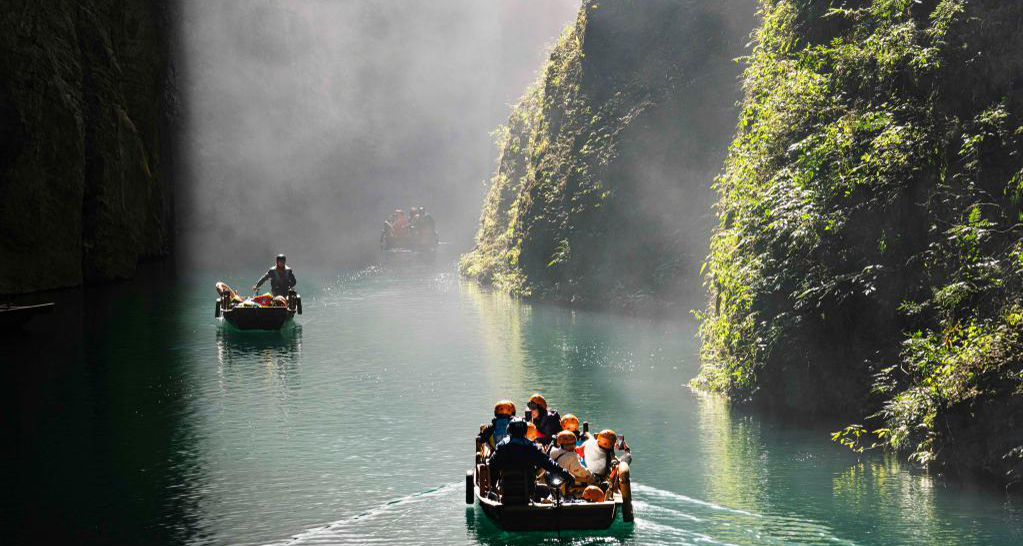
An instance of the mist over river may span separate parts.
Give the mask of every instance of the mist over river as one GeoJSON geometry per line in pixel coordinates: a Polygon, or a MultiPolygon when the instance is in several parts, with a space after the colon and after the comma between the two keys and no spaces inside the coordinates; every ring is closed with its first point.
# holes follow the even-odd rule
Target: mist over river
{"type": "Polygon", "coordinates": [[[215,280],[247,288],[260,271],[176,273],[171,265],[151,267],[129,283],[56,293],[58,311],[6,340],[3,372],[4,429],[14,436],[5,452],[4,543],[206,544],[816,544],[1020,544],[1023,540],[1023,505],[994,489],[937,480],[881,454],[856,455],[830,442],[827,431],[731,412],[720,400],[697,395],[684,386],[698,371],[695,324],[656,321],[524,303],[459,280],[451,263],[394,263],[353,271],[305,268],[294,258],[305,312],[283,333],[252,334],[233,331],[214,318],[215,280]],[[634,450],[635,524],[617,522],[605,532],[510,534],[500,531],[475,507],[464,505],[463,478],[472,461],[473,437],[498,398],[510,397],[521,406],[533,391],[543,392],[554,407],[625,435],[634,450]]]}

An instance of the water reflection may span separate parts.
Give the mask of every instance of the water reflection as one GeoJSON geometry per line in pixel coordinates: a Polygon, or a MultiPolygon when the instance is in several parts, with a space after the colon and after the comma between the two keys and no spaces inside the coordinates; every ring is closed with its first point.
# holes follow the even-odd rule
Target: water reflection
{"type": "Polygon", "coordinates": [[[474,309],[479,318],[479,322],[484,354],[487,364],[484,369],[491,390],[499,390],[510,385],[523,385],[526,381],[523,371],[526,367],[527,356],[523,343],[523,324],[531,321],[531,307],[518,302],[508,295],[489,291],[472,282],[461,280],[459,284],[459,295],[463,306],[474,309]]]}
{"type": "Polygon", "coordinates": [[[190,447],[192,429],[186,406],[187,389],[182,385],[178,351],[189,327],[177,317],[181,294],[176,290],[153,291],[151,287],[173,285],[173,271],[152,267],[141,269],[136,281],[47,293],[47,298],[58,302],[53,313],[33,321],[4,347],[5,355],[0,371],[0,414],[6,434],[3,464],[10,473],[0,513],[0,536],[4,544],[129,544],[145,537],[154,544],[190,542],[200,531],[202,515],[193,500],[195,494],[178,469],[194,465],[190,447]]]}
{"type": "Polygon", "coordinates": [[[218,375],[221,391],[225,392],[236,385],[243,389],[250,389],[249,381],[254,380],[262,382],[263,388],[272,392],[282,402],[286,400],[290,393],[300,387],[298,372],[302,349],[302,328],[300,324],[291,323],[280,331],[240,331],[225,325],[217,329],[217,345],[218,375]]]}
{"type": "MultiPolygon", "coordinates": [[[[954,537],[943,537],[935,511],[933,478],[923,474],[907,471],[894,456],[878,456],[858,461],[833,477],[832,484],[833,494],[836,502],[849,517],[875,519],[875,525],[893,529],[905,529],[909,523],[916,529],[914,535],[924,542],[931,543],[958,544],[954,537]]],[[[962,536],[968,544],[976,541],[967,534],[962,536]]]]}
{"type": "Polygon", "coordinates": [[[775,542],[883,544],[904,543],[945,544],[980,544],[1011,543],[1021,537],[1004,523],[1007,517],[1017,517],[1009,506],[1000,506],[988,491],[974,491],[969,485],[945,482],[911,468],[894,455],[867,453],[858,455],[827,441],[827,428],[792,426],[768,417],[747,415],[730,410],[727,402],[715,396],[698,394],[700,439],[704,479],[705,500],[749,515],[722,512],[709,535],[739,544],[775,542]]]}
{"type": "Polygon", "coordinates": [[[261,363],[269,368],[294,367],[300,359],[302,347],[302,324],[293,323],[278,331],[240,331],[223,324],[216,332],[218,361],[222,367],[228,367],[238,363],[249,365],[254,361],[261,363]]]}
{"type": "Polygon", "coordinates": [[[635,367],[636,353],[645,354],[650,350],[649,332],[645,331],[646,324],[640,321],[623,320],[619,317],[570,310],[545,304],[527,304],[506,294],[482,288],[474,283],[462,281],[459,286],[459,294],[464,305],[474,311],[479,320],[479,331],[486,359],[481,370],[486,375],[489,389],[498,398],[508,398],[521,403],[533,392],[543,392],[552,406],[564,413],[574,413],[595,426],[620,428],[622,424],[620,408],[631,403],[623,382],[635,367]]]}
{"type": "Polygon", "coordinates": [[[532,544],[536,543],[753,544],[1023,543],[1021,514],[999,495],[952,487],[883,457],[859,457],[828,442],[826,433],[733,412],[722,399],[696,396],[682,386],[697,370],[694,328],[523,303],[458,281],[451,273],[409,267],[398,273],[374,269],[339,277],[338,272],[304,273],[307,312],[300,324],[282,332],[246,333],[223,328],[209,316],[208,277],[189,284],[141,279],[138,285],[108,286],[78,303],[74,315],[28,332],[8,349],[16,365],[1,367],[4,408],[0,415],[15,438],[9,468],[17,468],[5,513],[21,527],[0,535],[12,543],[134,543],[140,535],[151,543],[258,544],[295,539],[294,544],[532,544]],[[635,525],[616,524],[608,532],[522,535],[504,533],[475,508],[465,509],[461,478],[470,461],[471,437],[495,399],[508,395],[520,402],[533,390],[544,391],[555,407],[627,434],[634,451],[635,525]],[[149,288],[155,284],[173,287],[156,298],[149,288]]]}
{"type": "Polygon", "coordinates": [[[703,470],[704,487],[709,501],[722,505],[759,513],[765,511],[767,500],[764,496],[768,477],[765,465],[767,455],[761,437],[760,422],[745,416],[733,416],[727,402],[720,397],[696,392],[699,412],[698,419],[703,470]]]}

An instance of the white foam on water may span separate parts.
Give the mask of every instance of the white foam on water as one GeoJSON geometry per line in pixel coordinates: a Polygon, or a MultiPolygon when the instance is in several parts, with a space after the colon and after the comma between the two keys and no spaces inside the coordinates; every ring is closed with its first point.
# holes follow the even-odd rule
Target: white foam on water
{"type": "Polygon", "coordinates": [[[677,510],[637,500],[633,500],[634,509],[637,513],[641,512],[647,515],[654,513],[667,516],[684,518],[690,521],[699,522],[704,522],[705,520],[687,513],[677,510]]]}
{"type": "MultiPolygon", "coordinates": [[[[462,486],[462,482],[457,482],[416,493],[390,501],[350,517],[310,529],[292,536],[286,540],[269,544],[266,546],[294,546],[310,544],[339,543],[353,543],[351,539],[357,537],[359,543],[375,542],[373,538],[366,536],[351,528],[363,522],[375,519],[411,504],[426,502],[448,494],[462,486]]],[[[392,539],[377,539],[376,541],[386,542],[392,539]]]]}
{"type": "Polygon", "coordinates": [[[649,495],[663,498],[667,498],[687,503],[694,504],[710,508],[716,510],[729,512],[759,518],[764,516],[739,509],[730,508],[694,498],[649,486],[633,483],[632,486],[633,491],[645,495],[649,495]]]}
{"type": "MultiPolygon", "coordinates": [[[[791,516],[764,515],[725,506],[649,486],[633,483],[633,490],[637,498],[633,501],[636,517],[632,533],[625,542],[641,544],[735,545],[750,544],[839,544],[853,546],[857,543],[834,536],[831,530],[821,523],[791,516]],[[696,513],[721,514],[703,518],[679,507],[678,502],[696,507],[696,513]]],[[[443,497],[457,497],[460,504],[462,482],[456,482],[399,498],[352,516],[303,531],[285,540],[272,543],[266,546],[305,546],[317,544],[390,544],[403,543],[418,544],[430,541],[420,533],[429,529],[418,528],[406,529],[413,532],[382,535],[374,532],[373,526],[401,527],[410,510],[416,504],[436,502],[443,497]]],[[[599,531],[590,536],[577,536],[567,539],[570,543],[594,544],[602,539],[599,531]]],[[[547,537],[538,537],[538,542],[548,542],[547,537]]]]}
{"type": "MultiPolygon", "coordinates": [[[[660,519],[666,516],[671,519],[684,518],[695,523],[702,531],[701,538],[716,542],[717,531],[727,530],[728,535],[743,535],[754,543],[765,543],[840,544],[850,546],[856,546],[855,542],[835,536],[831,529],[822,523],[793,516],[765,515],[721,505],[649,486],[633,483],[633,491],[638,500],[634,500],[637,517],[637,527],[653,525],[647,518],[660,519]],[[718,512],[743,516],[735,521],[722,520],[718,518],[706,519],[657,503],[659,499],[692,505],[718,512]]],[[[661,527],[672,527],[663,524],[657,531],[664,532],[661,527]]],[[[692,530],[686,532],[700,534],[692,530]]]]}

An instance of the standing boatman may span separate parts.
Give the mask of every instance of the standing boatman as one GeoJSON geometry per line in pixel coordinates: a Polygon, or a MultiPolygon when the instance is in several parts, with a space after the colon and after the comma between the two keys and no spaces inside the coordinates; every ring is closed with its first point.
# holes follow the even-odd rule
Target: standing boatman
{"type": "Polygon", "coordinates": [[[279,296],[288,297],[290,291],[297,283],[296,278],[291,268],[286,265],[286,256],[280,253],[276,258],[276,266],[268,270],[266,274],[253,286],[253,291],[258,291],[261,285],[270,279],[271,287],[271,292],[274,297],[279,296]]]}

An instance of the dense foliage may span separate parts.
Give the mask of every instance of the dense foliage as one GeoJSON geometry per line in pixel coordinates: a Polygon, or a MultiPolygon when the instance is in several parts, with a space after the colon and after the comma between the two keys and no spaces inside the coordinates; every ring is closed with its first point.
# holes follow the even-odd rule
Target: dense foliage
{"type": "Polygon", "coordinates": [[[710,179],[720,166],[734,120],[739,69],[731,59],[739,54],[753,19],[747,1],[681,2],[674,0],[585,1],[576,22],[560,38],[535,84],[529,89],[498,136],[501,155],[485,201],[475,249],[461,259],[462,275],[516,294],[576,304],[663,311],[673,305],[681,309],[683,281],[696,273],[712,227],[710,179]],[[745,20],[732,20],[729,12],[744,13],[745,20]]]}
{"type": "Polygon", "coordinates": [[[1019,480],[1023,464],[1023,213],[1023,3],[998,0],[761,0],[761,22],[745,74],[745,97],[737,135],[717,186],[719,223],[705,267],[712,300],[702,319],[704,368],[696,383],[724,393],[736,401],[851,419],[860,423],[838,437],[855,446],[864,431],[921,462],[996,473],[1007,481],[1019,480]]]}

